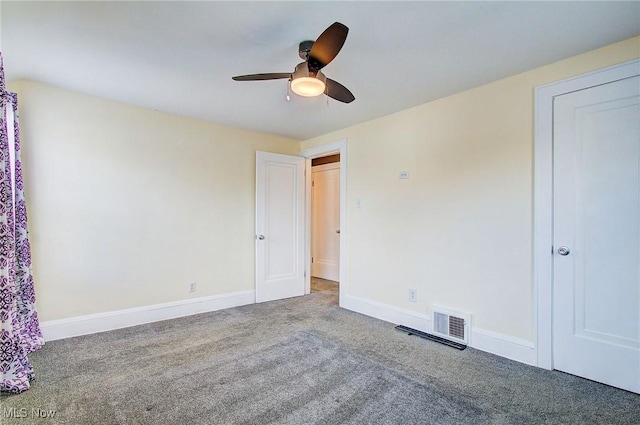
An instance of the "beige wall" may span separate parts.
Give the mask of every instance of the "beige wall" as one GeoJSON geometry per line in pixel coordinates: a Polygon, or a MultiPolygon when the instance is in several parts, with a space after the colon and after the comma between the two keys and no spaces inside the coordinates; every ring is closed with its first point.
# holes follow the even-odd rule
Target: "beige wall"
{"type": "Polygon", "coordinates": [[[346,294],[425,314],[432,304],[472,313],[474,327],[532,342],[534,334],[533,313],[532,248],[534,87],[640,57],[640,37],[632,39],[388,116],[300,143],[303,149],[347,138],[348,142],[348,185],[347,202],[348,238],[346,294]],[[408,302],[408,288],[417,288],[418,303],[408,302]],[[398,178],[400,171],[408,171],[411,177],[405,181],[398,178]]]}
{"type": "Polygon", "coordinates": [[[262,150],[290,154],[298,153],[298,142],[148,110],[68,91],[29,81],[17,81],[8,87],[19,94],[24,169],[38,308],[41,320],[50,320],[254,289],[254,256],[255,150],[262,150]],[[188,293],[189,281],[197,281],[197,293],[188,293]]]}
{"type": "Polygon", "coordinates": [[[298,150],[348,138],[348,238],[346,294],[425,314],[430,303],[468,312],[474,315],[474,327],[526,340],[533,340],[532,217],[534,87],[640,57],[640,38],[635,38],[576,57],[302,143],[129,106],[28,81],[11,82],[9,89],[19,92],[26,190],[39,312],[44,321],[254,289],[254,166],[256,149],[295,155],[298,150]],[[408,303],[408,288],[418,289],[418,303],[408,303]],[[196,294],[186,292],[190,280],[198,283],[196,294]],[[399,171],[409,171],[410,179],[398,179],[399,171]]]}

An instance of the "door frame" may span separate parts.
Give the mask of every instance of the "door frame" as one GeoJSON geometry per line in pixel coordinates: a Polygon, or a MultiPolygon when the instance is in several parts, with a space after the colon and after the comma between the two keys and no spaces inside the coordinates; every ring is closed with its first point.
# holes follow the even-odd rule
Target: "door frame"
{"type": "Polygon", "coordinates": [[[534,320],[537,366],[549,370],[553,369],[553,347],[552,340],[553,318],[552,310],[553,304],[553,109],[554,97],[564,94],[631,77],[640,74],[640,59],[630,61],[535,88],[534,159],[534,199],[533,212],[534,216],[533,249],[534,320]]]}
{"type": "Polygon", "coordinates": [[[347,148],[347,139],[344,139],[303,150],[299,154],[306,159],[306,208],[305,215],[306,219],[305,230],[305,268],[307,272],[305,279],[305,293],[310,294],[311,270],[311,173],[312,159],[338,153],[340,154],[340,230],[339,259],[340,263],[339,268],[339,305],[342,306],[342,301],[348,285],[346,269],[347,225],[347,148]]]}

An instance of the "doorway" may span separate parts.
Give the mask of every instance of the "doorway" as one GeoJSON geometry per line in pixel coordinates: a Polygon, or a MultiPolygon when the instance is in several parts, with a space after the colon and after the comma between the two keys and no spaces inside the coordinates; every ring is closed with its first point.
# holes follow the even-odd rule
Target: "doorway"
{"type": "Polygon", "coordinates": [[[538,366],[559,370],[635,392],[640,393],[640,282],[638,270],[640,200],[637,195],[640,187],[638,163],[640,159],[640,127],[637,120],[640,106],[640,60],[624,64],[536,89],[535,227],[535,278],[537,301],[537,344],[538,366]]]}
{"type": "Polygon", "coordinates": [[[317,292],[330,290],[337,293],[339,281],[339,261],[340,253],[339,249],[340,235],[340,154],[332,154],[327,156],[312,159],[311,170],[311,292],[317,292]]]}
{"type": "MultiPolygon", "coordinates": [[[[301,155],[307,160],[307,215],[306,244],[307,272],[306,293],[310,294],[312,290],[312,279],[315,287],[326,289],[333,285],[333,290],[337,290],[340,305],[347,284],[345,253],[347,229],[346,222],[346,198],[347,140],[342,140],[319,146],[302,151],[301,155]],[[334,191],[338,185],[338,199],[331,201],[337,203],[337,221],[335,216],[326,218],[318,217],[318,209],[314,209],[313,200],[314,192],[312,184],[313,166],[314,159],[318,171],[332,169],[336,170],[324,174],[329,186],[333,186],[334,191]],[[330,246],[329,251],[337,251],[337,257],[321,254],[320,257],[332,257],[330,258],[316,258],[313,245],[314,221],[314,211],[317,219],[322,219],[326,228],[324,233],[326,238],[338,243],[330,246]],[[322,276],[312,278],[314,274],[322,276]],[[332,258],[337,258],[337,264],[332,258]]],[[[336,214],[333,209],[331,214],[336,214]]]]}

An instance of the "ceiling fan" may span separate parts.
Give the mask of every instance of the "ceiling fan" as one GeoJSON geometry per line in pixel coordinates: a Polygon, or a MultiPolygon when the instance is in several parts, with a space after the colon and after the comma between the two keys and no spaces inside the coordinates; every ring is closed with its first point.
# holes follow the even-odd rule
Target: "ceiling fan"
{"type": "Polygon", "coordinates": [[[253,81],[283,79],[288,79],[292,91],[300,96],[311,97],[323,94],[341,102],[349,103],[356,99],[346,87],[336,81],[326,77],[321,70],[335,58],[344,44],[348,33],[348,27],[336,21],[324,31],[315,42],[308,40],[299,43],[299,55],[304,61],[297,65],[293,73],[268,73],[244,75],[232,77],[234,81],[253,81]]]}

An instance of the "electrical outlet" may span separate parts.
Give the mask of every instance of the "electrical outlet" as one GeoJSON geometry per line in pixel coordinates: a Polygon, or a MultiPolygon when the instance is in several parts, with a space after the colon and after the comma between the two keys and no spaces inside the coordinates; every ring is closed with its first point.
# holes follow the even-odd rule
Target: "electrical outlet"
{"type": "Polygon", "coordinates": [[[188,288],[189,292],[196,292],[196,283],[195,281],[193,282],[189,282],[188,288]]]}
{"type": "Polygon", "coordinates": [[[415,289],[409,289],[408,294],[408,300],[411,302],[417,302],[417,290],[415,289]]]}

